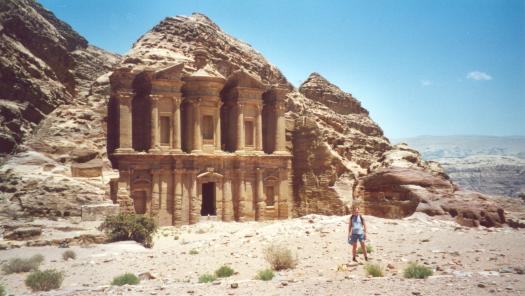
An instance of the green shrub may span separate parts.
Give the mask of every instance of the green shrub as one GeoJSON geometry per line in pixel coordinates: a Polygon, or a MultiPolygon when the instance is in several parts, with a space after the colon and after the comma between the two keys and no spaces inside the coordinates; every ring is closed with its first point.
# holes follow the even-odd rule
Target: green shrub
{"type": "Polygon", "coordinates": [[[64,252],[63,252],[62,257],[66,262],[69,259],[76,259],[76,254],[75,252],[71,250],[68,250],[64,252]]]}
{"type": "Polygon", "coordinates": [[[103,223],[99,226],[99,230],[104,231],[111,241],[134,240],[149,248],[153,246],[153,236],[156,232],[158,228],[157,224],[152,218],[142,215],[126,213],[121,213],[115,216],[108,216],[103,223]]]}
{"type": "Polygon", "coordinates": [[[191,249],[189,252],[190,255],[195,255],[199,254],[198,250],[196,249],[191,249]]]}
{"type": "Polygon", "coordinates": [[[212,282],[216,280],[216,276],[212,274],[207,273],[205,274],[201,274],[203,275],[199,276],[198,282],[201,283],[207,283],[212,282]]]}
{"type": "Polygon", "coordinates": [[[6,296],[6,294],[4,286],[1,284],[0,285],[0,296],[6,296]]]}
{"type": "Polygon", "coordinates": [[[231,267],[224,265],[215,271],[215,275],[218,277],[225,278],[223,277],[228,277],[234,274],[234,270],[231,267]]]}
{"type": "MultiPolygon", "coordinates": [[[[369,254],[373,252],[374,250],[373,246],[369,244],[367,244],[366,247],[367,254],[369,254]]],[[[357,250],[358,255],[359,254],[363,254],[363,251],[361,246],[359,246],[357,250]]]]}
{"type": "Polygon", "coordinates": [[[140,279],[135,275],[132,273],[125,273],[121,275],[113,278],[111,285],[122,286],[127,284],[128,285],[135,285],[140,283],[140,279]]]}
{"type": "Polygon", "coordinates": [[[274,276],[274,273],[272,269],[265,269],[257,272],[256,279],[266,281],[272,280],[274,276]]]}
{"type": "Polygon", "coordinates": [[[271,265],[272,269],[277,271],[296,267],[297,262],[296,258],[294,258],[291,250],[282,245],[269,245],[264,251],[264,256],[268,263],[271,265]]]}
{"type": "Polygon", "coordinates": [[[381,266],[377,264],[366,264],[364,267],[367,274],[373,277],[382,277],[385,275],[381,266]]]}
{"type": "Polygon", "coordinates": [[[53,269],[42,271],[35,271],[29,274],[25,280],[25,284],[34,291],[48,291],[60,288],[63,280],[64,276],[63,272],[60,272],[53,269]]]}
{"type": "Polygon", "coordinates": [[[433,271],[429,268],[425,266],[413,262],[411,263],[410,263],[408,267],[405,268],[404,273],[404,277],[407,278],[411,278],[422,279],[432,275],[433,271]]]}
{"type": "Polygon", "coordinates": [[[18,258],[14,258],[10,259],[7,263],[2,266],[2,270],[7,274],[16,273],[27,272],[37,270],[40,265],[44,260],[44,256],[40,254],[37,254],[27,259],[18,258]]]}

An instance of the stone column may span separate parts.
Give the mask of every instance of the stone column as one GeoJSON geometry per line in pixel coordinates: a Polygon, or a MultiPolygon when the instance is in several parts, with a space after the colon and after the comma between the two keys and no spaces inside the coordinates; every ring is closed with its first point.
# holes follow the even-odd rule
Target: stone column
{"type": "Polygon", "coordinates": [[[288,170],[286,169],[279,169],[279,190],[278,211],[278,215],[279,219],[286,219],[290,217],[289,209],[289,195],[288,170]]]}
{"type": "Polygon", "coordinates": [[[181,147],[181,114],[180,109],[181,99],[180,94],[178,94],[173,97],[173,124],[172,122],[173,128],[173,152],[177,153],[181,153],[182,152],[181,147]]]}
{"type": "Polygon", "coordinates": [[[259,105],[257,105],[256,109],[257,113],[256,120],[256,151],[261,152],[262,152],[263,148],[262,129],[262,116],[261,111],[262,113],[262,107],[259,105]]]}
{"type": "Polygon", "coordinates": [[[194,140],[193,142],[194,146],[192,152],[193,153],[197,152],[197,153],[202,151],[202,139],[200,121],[201,121],[200,110],[200,99],[197,99],[192,102],[193,109],[194,113],[194,140]]]}
{"type": "Polygon", "coordinates": [[[263,169],[259,168],[257,168],[256,176],[257,184],[257,194],[256,199],[257,197],[256,212],[256,217],[255,217],[257,221],[264,220],[265,220],[265,213],[266,205],[264,195],[263,186],[263,169]]]}
{"type": "Polygon", "coordinates": [[[118,153],[126,153],[133,152],[132,143],[132,101],[133,93],[126,91],[120,91],[115,93],[115,95],[119,105],[119,146],[115,152],[118,153]]]}
{"type": "Polygon", "coordinates": [[[153,95],[150,96],[151,106],[151,145],[149,151],[150,152],[156,152],[160,151],[159,132],[159,127],[158,102],[159,98],[153,95]]]}
{"type": "Polygon", "coordinates": [[[158,216],[157,218],[160,208],[160,171],[156,169],[152,170],[152,196],[150,212],[151,216],[155,218],[157,220],[158,216]]]}
{"type": "Polygon", "coordinates": [[[118,204],[121,212],[130,213],[134,213],[134,208],[133,201],[130,195],[131,190],[130,185],[131,174],[130,170],[119,170],[119,177],[117,183],[117,192],[116,201],[118,204]]]}
{"type": "Polygon", "coordinates": [[[181,169],[177,169],[179,168],[173,170],[173,174],[174,178],[173,182],[174,198],[174,210],[173,217],[174,225],[178,226],[183,224],[182,217],[182,177],[182,173],[181,169]]]}
{"type": "Polygon", "coordinates": [[[238,103],[237,106],[237,151],[244,151],[245,140],[244,129],[244,107],[242,103],[238,103]]]}
{"type": "Polygon", "coordinates": [[[224,205],[223,185],[222,180],[216,180],[215,185],[215,199],[216,214],[217,220],[222,220],[224,205]]]}
{"type": "Polygon", "coordinates": [[[224,206],[223,213],[223,221],[232,221],[233,219],[233,211],[232,192],[230,175],[229,173],[225,173],[223,182],[223,201],[224,199],[223,208],[224,206]]]}
{"type": "Polygon", "coordinates": [[[223,104],[220,100],[217,105],[217,108],[215,114],[215,150],[218,152],[222,150],[221,147],[221,128],[220,111],[221,107],[223,104]]]}
{"type": "Polygon", "coordinates": [[[275,137],[276,135],[275,144],[276,142],[275,152],[273,153],[280,154],[288,154],[286,147],[285,123],[285,119],[284,114],[285,108],[282,102],[277,102],[275,106],[276,118],[276,132],[275,137]]]}
{"type": "Polygon", "coordinates": [[[197,189],[198,184],[197,180],[196,171],[194,170],[190,172],[191,174],[191,180],[192,188],[191,186],[190,206],[189,204],[190,210],[190,219],[189,223],[194,224],[198,222],[200,218],[200,205],[198,199],[198,187],[197,189]]]}
{"type": "Polygon", "coordinates": [[[246,221],[245,215],[246,209],[245,199],[244,184],[244,174],[241,169],[237,169],[237,177],[238,181],[237,185],[238,190],[237,190],[239,195],[238,198],[238,222],[242,222],[246,221]]]}

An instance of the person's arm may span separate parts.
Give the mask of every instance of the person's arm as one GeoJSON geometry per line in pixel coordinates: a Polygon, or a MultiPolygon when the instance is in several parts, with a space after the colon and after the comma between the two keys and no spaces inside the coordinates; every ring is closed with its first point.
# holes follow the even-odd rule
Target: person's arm
{"type": "Polygon", "coordinates": [[[367,234],[366,227],[366,223],[361,217],[362,225],[363,223],[363,228],[365,240],[366,240],[366,232],[367,234]]]}
{"type": "Polygon", "coordinates": [[[348,235],[349,237],[352,233],[353,225],[351,217],[350,216],[349,222],[348,235]]]}

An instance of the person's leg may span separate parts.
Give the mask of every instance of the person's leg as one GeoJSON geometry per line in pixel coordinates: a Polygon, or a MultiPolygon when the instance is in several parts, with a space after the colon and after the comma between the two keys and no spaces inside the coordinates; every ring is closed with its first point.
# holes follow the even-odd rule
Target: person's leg
{"type": "Polygon", "coordinates": [[[357,246],[357,241],[353,241],[352,247],[352,251],[353,261],[358,261],[356,260],[357,246]]]}
{"type": "Polygon", "coordinates": [[[363,253],[363,254],[365,258],[365,260],[368,260],[367,254],[366,245],[364,240],[361,240],[360,243],[363,253]]]}

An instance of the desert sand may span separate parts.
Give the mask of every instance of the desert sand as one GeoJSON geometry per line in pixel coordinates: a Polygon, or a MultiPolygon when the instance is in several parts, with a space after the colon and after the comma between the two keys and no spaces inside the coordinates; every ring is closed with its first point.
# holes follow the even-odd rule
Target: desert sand
{"type": "MultiPolygon", "coordinates": [[[[65,278],[60,290],[50,291],[39,295],[259,295],[442,295],[453,293],[457,295],[519,295],[525,292],[525,275],[519,273],[525,266],[525,230],[509,228],[465,228],[452,221],[440,220],[417,213],[405,219],[393,220],[364,216],[368,226],[368,242],[375,249],[370,255],[370,261],[381,265],[385,271],[385,277],[373,278],[366,275],[362,255],[357,264],[351,262],[350,247],[346,241],[348,216],[330,216],[312,215],[281,221],[231,223],[212,221],[205,221],[189,226],[159,228],[153,248],[147,249],[132,241],[68,247],[78,255],[75,260],[64,261],[61,254],[67,249],[54,246],[14,248],[0,251],[1,261],[14,257],[28,257],[38,253],[45,255],[45,260],[40,269],[57,269],[65,272],[65,278]],[[283,243],[296,254],[298,263],[294,269],[277,272],[275,277],[267,282],[253,279],[257,271],[269,267],[263,256],[264,248],[273,243],[283,243]],[[109,286],[112,278],[125,272],[140,273],[149,272],[155,278],[141,281],[140,285],[116,287],[109,286]],[[434,275],[424,280],[403,278],[403,269],[412,260],[434,269],[434,275]],[[232,277],[220,279],[212,283],[198,283],[198,276],[204,273],[212,273],[222,265],[229,265],[237,272],[232,277]],[[236,283],[239,288],[232,288],[231,283],[236,283]],[[196,250],[198,254],[190,254],[190,250],[196,250]]],[[[17,295],[31,294],[23,283],[27,273],[0,276],[8,292],[17,295]]],[[[96,233],[96,223],[79,222],[70,234],[96,233]]],[[[66,234],[53,231],[62,236],[66,234]]]]}

